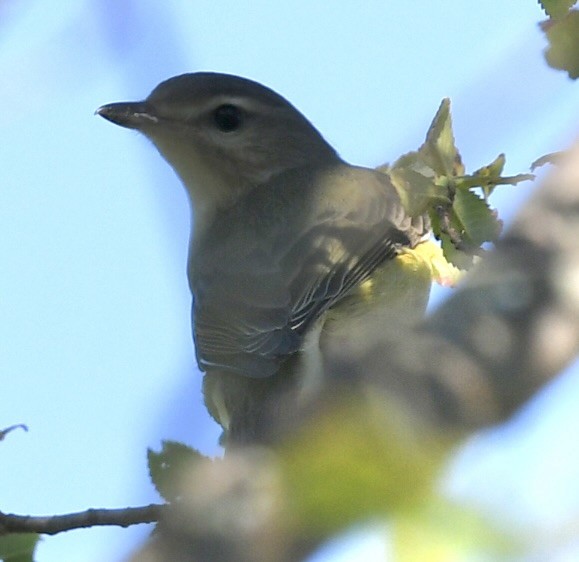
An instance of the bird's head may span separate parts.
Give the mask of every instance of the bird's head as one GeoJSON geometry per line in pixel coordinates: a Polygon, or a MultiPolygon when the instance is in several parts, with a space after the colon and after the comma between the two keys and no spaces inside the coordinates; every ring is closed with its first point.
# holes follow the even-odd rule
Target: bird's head
{"type": "Polygon", "coordinates": [[[275,175],[296,167],[325,165],[339,160],[334,150],[304,116],[279,94],[255,82],[231,75],[202,72],[173,77],[159,84],[144,101],[106,104],[97,110],[98,114],[116,124],[139,131],[149,138],[180,177],[190,194],[194,205],[214,210],[220,206],[231,204],[251,187],[268,181],[275,175]]]}

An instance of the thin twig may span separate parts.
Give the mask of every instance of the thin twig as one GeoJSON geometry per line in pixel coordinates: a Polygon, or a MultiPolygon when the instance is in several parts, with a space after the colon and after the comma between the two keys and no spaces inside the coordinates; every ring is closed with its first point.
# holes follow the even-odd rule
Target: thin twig
{"type": "Polygon", "coordinates": [[[21,429],[27,432],[28,431],[28,427],[24,424],[15,424],[13,425],[8,427],[1,430],[0,431],[0,441],[4,440],[4,439],[8,434],[16,429],[21,429]]]}
{"type": "Polygon", "coordinates": [[[138,524],[157,522],[165,506],[157,504],[151,504],[147,506],[117,509],[90,509],[80,512],[61,515],[47,516],[28,516],[0,513],[0,535],[11,533],[35,533],[51,535],[76,529],[98,526],[117,526],[126,527],[138,524]]]}

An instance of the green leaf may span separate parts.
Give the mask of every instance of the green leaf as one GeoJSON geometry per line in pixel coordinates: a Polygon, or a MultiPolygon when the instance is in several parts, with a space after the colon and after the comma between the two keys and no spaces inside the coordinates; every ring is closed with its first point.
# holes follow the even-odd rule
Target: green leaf
{"type": "Polygon", "coordinates": [[[430,211],[430,215],[434,233],[441,242],[445,258],[454,265],[463,270],[468,269],[473,265],[475,256],[481,253],[481,247],[486,242],[494,242],[500,235],[502,228],[502,222],[498,219],[496,211],[492,210],[484,199],[467,189],[461,189],[456,191],[452,206],[440,207],[430,211]]]}
{"type": "Polygon", "coordinates": [[[516,185],[521,182],[534,180],[535,176],[532,174],[520,174],[513,176],[504,176],[490,180],[487,176],[479,176],[472,174],[474,175],[464,176],[456,178],[455,183],[457,189],[470,189],[476,187],[482,187],[485,194],[485,198],[487,197],[485,189],[490,190],[489,195],[497,185],[516,185]]]}
{"type": "Polygon", "coordinates": [[[458,249],[456,247],[448,235],[441,232],[440,237],[442,250],[444,255],[448,262],[461,270],[466,271],[470,269],[473,265],[475,256],[471,253],[466,252],[458,249]]]}
{"type": "Polygon", "coordinates": [[[472,174],[471,177],[476,178],[480,178],[481,184],[478,184],[482,187],[485,198],[488,198],[496,186],[496,182],[492,181],[498,179],[503,171],[506,160],[505,155],[501,153],[492,163],[479,169],[472,174]]]}
{"type": "Polygon", "coordinates": [[[158,453],[148,448],[147,454],[149,473],[151,480],[159,494],[168,502],[175,502],[179,497],[180,481],[183,471],[191,466],[190,465],[206,458],[200,452],[182,443],[171,441],[162,441],[162,450],[158,453]]]}
{"type": "Polygon", "coordinates": [[[479,247],[486,242],[493,242],[497,240],[502,230],[502,225],[496,216],[496,212],[491,209],[485,200],[479,197],[471,191],[467,190],[459,190],[456,193],[453,205],[453,213],[458,225],[462,227],[463,237],[468,244],[479,247]]]}
{"type": "Polygon", "coordinates": [[[545,57],[547,62],[552,68],[559,69],[566,71],[571,79],[575,79],[579,78],[579,11],[573,9],[563,18],[558,20],[545,22],[541,25],[541,29],[545,32],[550,45],[545,52],[545,57]]]}
{"type": "Polygon", "coordinates": [[[500,154],[489,164],[478,169],[472,174],[466,175],[464,166],[454,140],[449,100],[444,98],[427,133],[425,142],[418,151],[410,152],[402,156],[391,166],[381,166],[378,170],[389,175],[407,212],[412,216],[428,213],[431,219],[433,233],[440,242],[445,259],[462,270],[468,269],[473,265],[475,257],[483,252],[481,246],[486,242],[495,241],[501,232],[502,224],[487,203],[489,197],[498,185],[516,185],[521,182],[534,179],[533,174],[520,174],[512,176],[502,176],[506,161],[505,154],[500,154]],[[483,198],[471,191],[476,188],[482,189],[483,198]]]}
{"type": "Polygon", "coordinates": [[[0,536],[0,559],[4,562],[34,562],[34,553],[37,545],[40,539],[40,535],[33,533],[11,534],[0,536]]]}
{"type": "Polygon", "coordinates": [[[576,0],[539,0],[539,3],[547,15],[552,18],[561,18],[565,16],[573,5],[576,4],[576,0]]]}
{"type": "Polygon", "coordinates": [[[452,122],[450,112],[450,99],[444,98],[435,116],[427,134],[425,143],[420,147],[419,152],[424,159],[424,163],[434,171],[437,175],[444,176],[449,176],[462,175],[464,171],[460,155],[455,145],[452,129],[452,122]]]}
{"type": "Polygon", "coordinates": [[[286,486],[291,493],[288,499],[293,521],[309,536],[332,534],[362,519],[367,519],[382,514],[389,515],[411,509],[429,497],[439,474],[440,467],[457,436],[451,433],[441,434],[413,426],[403,405],[391,397],[378,391],[371,394],[371,400],[360,399],[355,392],[350,392],[335,400],[333,407],[326,406],[309,421],[306,428],[294,436],[280,451],[280,465],[284,473],[286,486]]]}
{"type": "Polygon", "coordinates": [[[445,189],[436,184],[433,180],[409,168],[393,168],[389,173],[392,183],[396,189],[404,207],[409,214],[414,217],[423,214],[435,204],[448,204],[449,202],[445,189]]]}
{"type": "MultiPolygon", "coordinates": [[[[466,271],[472,267],[474,260],[474,254],[459,250],[451,239],[450,235],[445,232],[445,227],[441,224],[439,215],[433,209],[429,213],[431,220],[433,231],[436,237],[440,242],[444,257],[448,262],[461,270],[466,271]]],[[[449,211],[449,219],[453,216],[451,211],[449,211]]],[[[457,230],[458,234],[463,234],[457,230]]]]}
{"type": "Polygon", "coordinates": [[[455,178],[455,182],[457,190],[469,189],[476,187],[481,187],[486,200],[492,193],[497,185],[515,185],[521,182],[535,179],[533,174],[519,174],[515,176],[501,176],[505,163],[506,159],[504,154],[500,154],[492,163],[477,170],[473,174],[455,178]]]}
{"type": "Polygon", "coordinates": [[[435,178],[436,174],[432,168],[428,166],[424,159],[424,155],[417,151],[413,151],[399,157],[391,167],[385,166],[378,168],[379,171],[383,171],[387,173],[394,169],[410,169],[428,178],[435,178]]]}

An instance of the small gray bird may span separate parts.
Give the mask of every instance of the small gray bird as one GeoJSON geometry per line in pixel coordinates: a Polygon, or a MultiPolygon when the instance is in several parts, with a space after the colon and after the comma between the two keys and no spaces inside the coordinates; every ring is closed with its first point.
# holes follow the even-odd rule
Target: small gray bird
{"type": "Polygon", "coordinates": [[[417,258],[417,246],[428,239],[431,231],[425,217],[410,218],[403,208],[398,193],[385,173],[346,164],[309,121],[284,98],[256,82],[230,75],[202,72],[174,77],[158,85],[145,101],[107,104],[99,108],[96,113],[119,125],[138,130],[148,137],[180,177],[190,197],[193,212],[188,271],[193,300],[193,329],[198,365],[205,372],[204,389],[207,408],[224,429],[227,443],[266,442],[272,418],[286,412],[316,387],[329,354],[354,350],[357,342],[396,332],[402,322],[414,322],[424,314],[432,278],[424,259],[417,258]]]}

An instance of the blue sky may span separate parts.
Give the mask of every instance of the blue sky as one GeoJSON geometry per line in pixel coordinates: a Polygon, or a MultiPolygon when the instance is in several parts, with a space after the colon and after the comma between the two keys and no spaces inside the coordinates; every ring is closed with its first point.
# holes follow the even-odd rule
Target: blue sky
{"type": "MultiPolygon", "coordinates": [[[[171,75],[198,70],[215,70],[247,76],[274,88],[300,108],[348,162],[374,167],[418,146],[443,96],[452,98],[455,136],[468,168],[475,169],[505,151],[508,173],[524,172],[536,157],[569,145],[579,131],[577,84],[543,64],[544,41],[536,25],[543,16],[534,0],[461,2],[352,2],[296,1],[287,3],[180,0],[162,2],[109,0],[28,1],[0,3],[0,126],[4,139],[0,147],[0,401],[0,428],[15,423],[28,423],[30,433],[16,433],[0,444],[0,510],[35,514],[62,513],[91,507],[122,507],[156,500],[146,473],[145,450],[165,439],[180,439],[212,455],[219,432],[203,409],[190,334],[190,299],[185,275],[189,214],[184,192],[170,169],[144,139],[92,115],[102,103],[144,98],[157,83],[171,75]]],[[[448,489],[548,536],[579,515],[579,445],[569,429],[578,427],[579,375],[571,369],[506,427],[477,437],[463,449],[449,475],[448,489]]],[[[38,551],[38,562],[115,560],[147,529],[78,531],[45,540],[38,551]]],[[[532,189],[505,187],[494,201],[507,219],[532,189]]]]}

